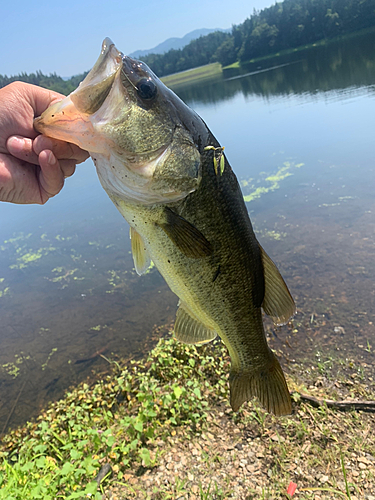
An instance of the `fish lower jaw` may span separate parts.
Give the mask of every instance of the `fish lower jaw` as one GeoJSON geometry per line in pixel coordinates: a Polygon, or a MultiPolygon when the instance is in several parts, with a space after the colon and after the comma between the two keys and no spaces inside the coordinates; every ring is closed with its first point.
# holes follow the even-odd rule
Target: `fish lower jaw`
{"type": "Polygon", "coordinates": [[[137,204],[149,206],[154,204],[171,203],[185,198],[191,191],[187,192],[176,191],[169,188],[163,189],[157,186],[152,176],[150,177],[142,177],[134,168],[130,169],[122,162],[112,155],[109,157],[99,154],[91,154],[94,163],[96,167],[98,176],[101,184],[111,199],[118,198],[127,203],[137,204]]]}

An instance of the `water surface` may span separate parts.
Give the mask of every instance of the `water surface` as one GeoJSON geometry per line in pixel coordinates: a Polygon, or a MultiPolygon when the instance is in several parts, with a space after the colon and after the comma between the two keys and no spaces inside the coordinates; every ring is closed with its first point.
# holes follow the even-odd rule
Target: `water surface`
{"type": "MultiPolygon", "coordinates": [[[[200,114],[225,148],[227,156],[240,181],[255,230],[262,245],[278,265],[296,300],[298,312],[293,325],[276,331],[266,322],[272,346],[284,353],[284,359],[292,362],[311,355],[324,360],[334,351],[345,359],[355,360],[373,376],[375,340],[375,254],[374,250],[375,126],[375,34],[370,34],[266,60],[238,70],[227,71],[217,80],[175,89],[180,96],[200,114]]],[[[108,368],[108,361],[141,356],[173,320],[178,301],[155,269],[140,278],[135,274],[130,253],[129,228],[99,184],[93,164],[90,160],[79,167],[60,195],[43,206],[18,206],[2,203],[0,210],[0,433],[7,427],[17,425],[34,416],[47,401],[60,397],[67,387],[108,368]]]]}

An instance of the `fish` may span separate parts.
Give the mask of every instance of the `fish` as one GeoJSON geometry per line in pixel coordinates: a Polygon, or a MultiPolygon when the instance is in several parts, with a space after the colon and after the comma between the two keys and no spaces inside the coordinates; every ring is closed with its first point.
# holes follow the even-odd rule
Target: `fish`
{"type": "Polygon", "coordinates": [[[50,137],[70,142],[89,152],[95,165],[100,182],[114,204],[129,224],[135,270],[140,275],[146,271],[152,261],[179,299],[173,335],[181,342],[199,345],[207,343],[219,336],[228,349],[231,361],[229,379],[231,408],[236,411],[247,401],[257,397],[266,410],[277,415],[289,414],[292,410],[290,395],[284,374],[277,358],[268,345],[263,324],[262,309],[277,324],[285,324],[295,312],[295,303],[277,267],[257,241],[238,181],[221,146],[201,117],[160,81],[147,65],[120,52],[110,39],[105,38],[98,61],[77,89],[61,101],[52,105],[33,123],[37,131],[50,137]]]}

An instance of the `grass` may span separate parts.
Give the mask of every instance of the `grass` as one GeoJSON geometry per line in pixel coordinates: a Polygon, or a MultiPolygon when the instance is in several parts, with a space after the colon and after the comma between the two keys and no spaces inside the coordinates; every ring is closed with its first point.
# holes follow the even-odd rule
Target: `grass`
{"type": "MultiPolygon", "coordinates": [[[[162,339],[147,358],[121,369],[118,363],[112,363],[113,372],[91,386],[83,384],[66,394],[65,398],[51,405],[37,420],[4,436],[0,450],[0,499],[13,500],[28,498],[49,500],[82,498],[101,499],[107,490],[114,489],[129,498],[158,500],[184,498],[211,500],[235,498],[238,479],[231,477],[242,457],[253,455],[252,472],[240,468],[241,481],[247,492],[246,500],[286,498],[287,487],[291,479],[298,484],[296,499],[332,498],[363,499],[365,485],[375,488],[375,462],[354,476],[354,463],[375,455],[375,424],[372,416],[356,412],[340,413],[324,407],[313,408],[300,402],[296,391],[294,415],[278,419],[264,412],[256,402],[245,406],[235,414],[228,407],[227,375],[230,368],[226,351],[220,342],[198,348],[162,339]],[[167,461],[177,453],[185,454],[187,462],[185,467],[158,484],[156,472],[161,464],[175,464],[174,460],[167,461]],[[105,464],[111,466],[100,481],[97,476],[105,464]]],[[[327,380],[336,379],[336,390],[347,381],[337,377],[336,361],[329,357],[329,362],[315,368],[309,381],[302,382],[294,375],[289,375],[289,386],[297,391],[308,392],[304,384],[308,384],[310,392],[325,396],[321,383],[314,387],[315,373],[323,374],[327,380]]],[[[374,393],[360,384],[360,395],[370,400],[374,393]]],[[[302,373],[304,368],[295,366],[293,371],[302,373]]]]}
{"type": "Polygon", "coordinates": [[[216,77],[222,74],[222,68],[220,63],[213,63],[188,70],[163,77],[161,79],[166,86],[174,88],[180,85],[183,85],[187,83],[194,83],[216,77]]]}
{"type": "Polygon", "coordinates": [[[149,467],[157,463],[158,452],[148,445],[158,438],[162,438],[175,427],[188,424],[192,428],[205,420],[209,404],[204,394],[210,386],[208,380],[215,378],[218,383],[215,392],[226,392],[225,382],[218,379],[223,360],[218,362],[211,356],[206,356],[196,363],[196,349],[171,341],[161,341],[144,363],[132,363],[128,369],[120,371],[117,363],[113,364],[114,374],[90,387],[86,383],[66,395],[64,399],[54,404],[39,417],[38,421],[5,436],[0,454],[0,499],[12,500],[18,498],[62,498],[71,499],[89,495],[96,499],[101,498],[95,478],[101,468],[101,459],[108,458],[120,481],[127,467],[149,467]]]}

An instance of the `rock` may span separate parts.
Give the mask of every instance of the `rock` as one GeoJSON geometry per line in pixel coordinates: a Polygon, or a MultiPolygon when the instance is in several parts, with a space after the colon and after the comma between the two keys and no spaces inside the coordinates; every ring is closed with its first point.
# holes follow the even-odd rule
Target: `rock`
{"type": "Polygon", "coordinates": [[[271,440],[275,442],[279,442],[280,443],[285,442],[285,438],[282,436],[275,434],[274,434],[271,436],[271,440]]]}
{"type": "Polygon", "coordinates": [[[345,332],[344,328],[340,326],[336,326],[335,328],[334,326],[334,333],[336,334],[340,334],[344,335],[345,333],[345,332]]]}

